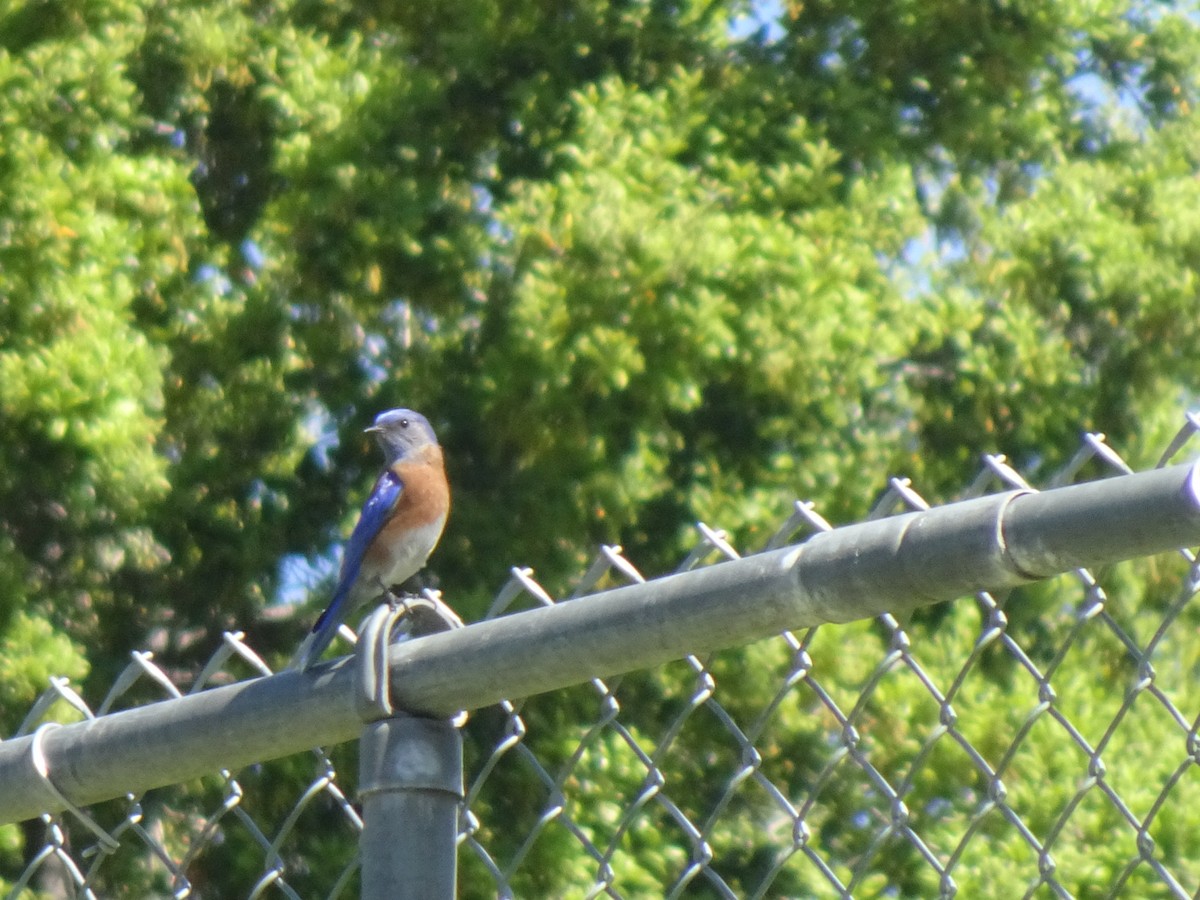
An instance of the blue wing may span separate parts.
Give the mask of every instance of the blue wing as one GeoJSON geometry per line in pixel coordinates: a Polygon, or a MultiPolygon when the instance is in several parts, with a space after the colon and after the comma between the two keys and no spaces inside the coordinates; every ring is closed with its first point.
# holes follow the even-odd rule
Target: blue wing
{"type": "Polygon", "coordinates": [[[321,654],[332,640],[342,620],[349,611],[346,607],[359,574],[367,549],[389,519],[403,491],[403,483],[397,474],[388,468],[380,475],[363,507],[358,521],[346,545],[338,584],[330,603],[314,625],[312,633],[302,645],[297,655],[297,667],[303,670],[308,668],[321,654]]]}

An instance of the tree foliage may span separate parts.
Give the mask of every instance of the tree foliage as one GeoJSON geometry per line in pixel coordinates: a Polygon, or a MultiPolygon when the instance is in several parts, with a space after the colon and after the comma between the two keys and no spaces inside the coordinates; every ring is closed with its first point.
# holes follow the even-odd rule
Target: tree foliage
{"type": "MultiPolygon", "coordinates": [[[[1200,266],[1200,122],[1193,110],[1200,45],[1195,20],[1176,8],[1139,2],[966,4],[955,0],[821,1],[771,8],[712,2],[395,2],[61,0],[0,6],[0,721],[11,732],[51,672],[71,675],[99,696],[132,649],[153,642],[170,665],[194,666],[231,626],[252,629],[263,650],[284,658],[303,630],[263,625],[287,556],[325,563],[351,524],[377,461],[359,431],[379,409],[402,404],[428,412],[447,448],[456,506],[432,572],[467,619],[479,614],[511,565],[531,564],[552,589],[567,588],[599,541],[620,543],[648,574],[666,571],[681,557],[697,518],[719,523],[751,550],[802,496],[838,522],[863,516],[887,473],[912,475],[931,497],[951,497],[982,452],[1002,451],[1037,476],[1072,454],[1081,429],[1100,429],[1143,464],[1161,448],[1172,411],[1199,391],[1197,273],[1200,266]],[[730,26],[765,14],[758,30],[730,26]]],[[[910,731],[937,714],[900,678],[877,713],[879,756],[911,760],[910,731]]],[[[784,782],[801,791],[818,721],[797,701],[765,740],[784,782]]],[[[683,851],[645,823],[634,831],[628,885],[652,892],[683,851]]],[[[951,681],[971,642],[967,611],[925,626],[951,681]]],[[[602,829],[604,798],[635,773],[614,744],[608,770],[580,788],[602,829]]],[[[584,879],[547,843],[529,891],[549,896],[584,879]]],[[[784,665],[748,649],[726,664],[749,709],[770,695],[746,670],[784,665]]],[[[927,894],[929,871],[898,852],[878,870],[906,893],[927,894]]],[[[852,820],[856,787],[829,800],[829,847],[860,851],[836,807],[852,820]]],[[[977,694],[993,716],[1018,716],[1013,684],[994,671],[977,694]]],[[[666,675],[636,688],[647,728],[675,702],[666,675]]],[[[862,680],[852,654],[828,654],[828,677],[851,692],[862,680]]],[[[1039,596],[1017,626],[1034,636],[1058,598],[1039,596]]],[[[751,807],[716,840],[744,846],[755,826],[751,807]]],[[[981,885],[1006,849],[962,864],[981,885]]],[[[1153,603],[1164,583],[1139,571],[1130,590],[1153,603]]],[[[702,782],[701,750],[672,772],[702,782]]],[[[787,895],[822,889],[798,876],[778,883],[787,895]]],[[[1109,824],[1100,809],[1084,831],[1099,845],[1109,824]]],[[[1177,823],[1177,853],[1195,859],[1186,823],[1177,823]]],[[[589,715],[568,699],[547,720],[589,715]]],[[[746,873],[759,872],[761,848],[744,847],[746,873]]],[[[951,786],[919,782],[913,790],[946,798],[951,786]]],[[[1054,752],[1050,737],[1029,740],[1030,754],[1054,752]]],[[[1082,670],[1063,682],[1094,691],[1082,670]]]]}

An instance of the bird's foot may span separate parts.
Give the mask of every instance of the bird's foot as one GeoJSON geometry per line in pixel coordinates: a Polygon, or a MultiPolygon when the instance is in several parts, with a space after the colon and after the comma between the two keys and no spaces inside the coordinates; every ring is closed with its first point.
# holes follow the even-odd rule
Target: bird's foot
{"type": "Polygon", "coordinates": [[[387,601],[392,611],[403,611],[397,621],[408,619],[406,632],[413,637],[464,627],[461,618],[441,598],[441,591],[427,588],[417,594],[407,592],[387,591],[387,601]]]}

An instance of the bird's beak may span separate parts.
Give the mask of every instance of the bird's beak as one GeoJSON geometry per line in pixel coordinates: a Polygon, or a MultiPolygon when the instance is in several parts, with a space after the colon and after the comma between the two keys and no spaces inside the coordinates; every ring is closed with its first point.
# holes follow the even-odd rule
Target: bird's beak
{"type": "Polygon", "coordinates": [[[364,429],[364,433],[368,433],[368,434],[381,432],[383,429],[377,425],[373,424],[364,429]]]}

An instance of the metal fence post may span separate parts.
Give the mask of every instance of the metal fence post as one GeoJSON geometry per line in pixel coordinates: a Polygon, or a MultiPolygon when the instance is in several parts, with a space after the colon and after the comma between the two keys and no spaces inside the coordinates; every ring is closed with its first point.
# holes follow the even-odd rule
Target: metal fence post
{"type": "Polygon", "coordinates": [[[453,900],[456,889],[456,851],[459,805],[463,795],[462,734],[453,721],[401,716],[366,724],[360,740],[360,793],[363,807],[362,860],[362,897],[366,900],[410,900],[453,900]]]}

